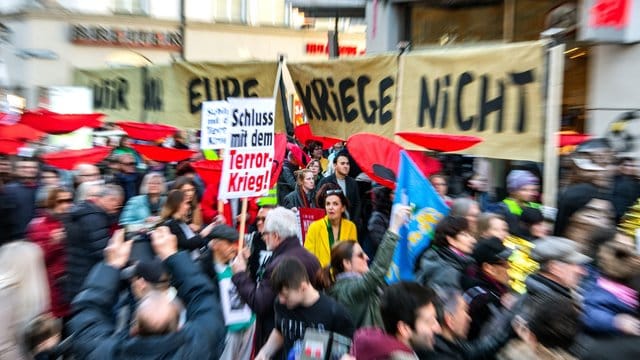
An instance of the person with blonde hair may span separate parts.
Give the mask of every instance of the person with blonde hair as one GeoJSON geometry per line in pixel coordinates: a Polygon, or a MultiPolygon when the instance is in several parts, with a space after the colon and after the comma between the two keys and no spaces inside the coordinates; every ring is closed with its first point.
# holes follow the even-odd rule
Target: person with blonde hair
{"type": "Polygon", "coordinates": [[[296,181],[295,190],[289,193],[284,199],[283,206],[288,209],[304,207],[307,208],[311,208],[316,207],[314,203],[315,193],[315,183],[313,171],[306,169],[295,171],[296,181]]]}
{"type": "Polygon", "coordinates": [[[28,358],[22,343],[24,331],[30,320],[49,309],[49,293],[42,251],[38,245],[24,241],[16,241],[0,246],[0,324],[0,359],[6,359],[19,360],[28,358]]]}

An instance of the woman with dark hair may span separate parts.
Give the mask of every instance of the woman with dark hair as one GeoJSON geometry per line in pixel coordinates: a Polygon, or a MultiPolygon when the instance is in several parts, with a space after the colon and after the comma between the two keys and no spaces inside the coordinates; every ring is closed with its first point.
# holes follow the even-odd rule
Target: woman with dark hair
{"type": "Polygon", "coordinates": [[[64,299],[63,292],[63,285],[61,281],[66,273],[65,244],[66,235],[65,230],[65,223],[67,220],[67,216],[73,204],[73,195],[70,190],[62,187],[54,187],[49,190],[47,198],[45,202],[45,208],[39,217],[34,218],[28,226],[26,237],[31,241],[39,246],[42,250],[48,277],[51,311],[56,318],[62,318],[70,315],[70,309],[69,302],[64,299]]]}
{"type": "Polygon", "coordinates": [[[305,169],[296,171],[295,175],[296,177],[296,189],[287,195],[284,200],[283,206],[288,209],[304,207],[308,208],[311,207],[315,207],[314,201],[315,193],[315,185],[314,176],[311,170],[305,169]]]}
{"type": "Polygon", "coordinates": [[[373,211],[367,225],[369,243],[371,254],[375,254],[389,225],[390,215],[392,206],[391,189],[381,186],[373,188],[372,192],[372,199],[373,211]]]}
{"type": "Polygon", "coordinates": [[[382,327],[383,324],[379,308],[379,289],[386,285],[385,276],[391,263],[399,237],[398,232],[401,226],[409,219],[411,209],[407,206],[399,206],[394,209],[394,221],[385,233],[380,248],[373,261],[370,270],[367,263],[369,259],[357,241],[350,240],[338,242],[331,250],[331,261],[330,265],[322,269],[318,277],[318,282],[324,286],[328,294],[345,306],[351,315],[357,328],[368,326],[382,327]]]}
{"type": "Polygon", "coordinates": [[[471,257],[476,240],[470,232],[468,221],[463,217],[451,216],[447,216],[439,222],[436,227],[434,237],[430,247],[418,258],[416,276],[418,281],[426,286],[433,287],[453,288],[462,289],[461,278],[467,268],[474,263],[471,257]]]}
{"type": "Polygon", "coordinates": [[[185,200],[189,203],[189,207],[184,219],[185,223],[194,231],[199,231],[203,224],[203,219],[198,198],[196,195],[197,187],[193,179],[185,176],[177,178],[173,185],[173,189],[179,190],[183,192],[185,196],[185,200]]]}
{"type": "Polygon", "coordinates": [[[317,196],[318,205],[323,204],[327,214],[325,217],[310,224],[308,229],[304,246],[307,250],[316,256],[322,266],[328,265],[330,261],[330,250],[336,242],[347,240],[353,240],[357,241],[357,232],[355,224],[346,218],[346,210],[348,206],[348,200],[340,188],[336,185],[337,189],[327,184],[320,188],[321,193],[317,196]]]}
{"type": "Polygon", "coordinates": [[[198,233],[194,232],[191,227],[187,224],[186,219],[190,209],[191,204],[186,194],[179,190],[171,190],[168,195],[161,213],[161,223],[169,228],[172,233],[177,237],[179,249],[196,250],[208,244],[206,238],[214,227],[216,223],[211,223],[198,233]]]}

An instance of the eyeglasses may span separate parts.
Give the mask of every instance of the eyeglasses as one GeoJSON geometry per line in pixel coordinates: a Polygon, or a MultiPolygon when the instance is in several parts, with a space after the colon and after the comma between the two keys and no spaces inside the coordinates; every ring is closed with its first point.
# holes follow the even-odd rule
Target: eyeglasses
{"type": "Polygon", "coordinates": [[[57,199],[56,202],[60,204],[65,203],[72,203],[73,201],[73,199],[69,198],[65,198],[63,199],[57,199]]]}
{"type": "Polygon", "coordinates": [[[256,217],[256,222],[265,221],[266,218],[264,217],[256,217]]]}
{"type": "Polygon", "coordinates": [[[331,189],[333,190],[328,190],[326,191],[326,195],[332,195],[339,194],[343,194],[342,190],[340,189],[331,189]]]}
{"type": "Polygon", "coordinates": [[[128,166],[133,166],[137,163],[133,162],[121,162],[121,165],[128,166]]]}
{"type": "Polygon", "coordinates": [[[358,257],[362,259],[366,259],[366,254],[364,252],[360,252],[353,255],[357,257],[358,257]]]}

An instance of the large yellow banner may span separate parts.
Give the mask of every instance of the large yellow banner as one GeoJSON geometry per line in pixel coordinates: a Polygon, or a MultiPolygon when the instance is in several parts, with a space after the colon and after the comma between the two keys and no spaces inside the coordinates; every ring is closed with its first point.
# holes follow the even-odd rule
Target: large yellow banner
{"type": "Polygon", "coordinates": [[[400,111],[395,131],[405,131],[480,136],[483,142],[463,152],[484,157],[520,160],[542,161],[543,153],[543,137],[544,123],[543,114],[544,50],[542,42],[523,43],[469,48],[434,50],[412,53],[402,57],[400,67],[401,71],[398,94],[400,111]]]}
{"type": "Polygon", "coordinates": [[[287,67],[291,75],[298,96],[303,107],[306,118],[315,134],[346,139],[351,135],[360,132],[371,132],[389,137],[393,136],[396,113],[396,95],[397,55],[385,55],[367,58],[330,60],[325,62],[305,63],[288,63],[287,67]]]}

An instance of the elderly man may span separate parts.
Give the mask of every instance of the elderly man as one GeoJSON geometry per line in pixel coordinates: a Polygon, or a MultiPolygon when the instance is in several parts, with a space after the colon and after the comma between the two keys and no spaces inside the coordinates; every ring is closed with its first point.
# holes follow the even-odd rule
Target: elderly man
{"type": "Polygon", "coordinates": [[[97,166],[90,164],[82,163],[76,165],[74,169],[74,174],[75,178],[74,180],[76,187],[85,182],[101,180],[101,175],[100,171],[97,166]]]}
{"type": "Polygon", "coordinates": [[[71,222],[67,229],[67,240],[66,244],[68,281],[67,286],[67,293],[69,300],[78,293],[85,278],[93,266],[103,260],[103,252],[117,224],[117,214],[122,204],[122,189],[116,185],[103,185],[94,199],[88,199],[80,203],[73,211],[71,215],[71,222]]]}
{"type": "Polygon", "coordinates": [[[321,266],[316,257],[303,248],[297,236],[297,226],[296,215],[290,210],[281,207],[277,207],[269,212],[266,217],[262,237],[266,244],[267,250],[272,251],[272,255],[269,260],[258,269],[256,281],[252,279],[247,269],[246,259],[242,256],[238,256],[232,265],[233,274],[232,281],[238,291],[239,296],[245,301],[256,315],[256,338],[254,342],[255,349],[260,349],[266,341],[274,327],[274,303],[276,296],[270,282],[272,272],[284,257],[291,256],[300,260],[305,267],[309,279],[313,279],[321,266]]]}
{"type": "Polygon", "coordinates": [[[129,336],[114,336],[115,322],[110,314],[117,299],[120,279],[120,271],[128,262],[133,241],[124,241],[124,230],[117,231],[105,253],[105,261],[95,266],[89,275],[83,290],[74,301],[75,315],[69,323],[75,337],[73,353],[80,359],[138,359],[142,358],[165,359],[218,359],[224,337],[224,324],[219,312],[219,305],[210,283],[190,259],[188,254],[177,251],[177,238],[165,227],[159,227],[152,235],[152,246],[155,253],[162,261],[172,276],[172,284],[177,288],[178,296],[186,305],[187,320],[183,327],[179,326],[179,308],[164,292],[152,291],[145,296],[139,304],[135,315],[135,326],[129,336]]]}
{"type": "Polygon", "coordinates": [[[22,237],[24,234],[29,223],[35,215],[36,207],[36,195],[38,187],[37,180],[39,172],[39,163],[35,158],[19,158],[15,163],[14,173],[16,178],[15,181],[6,185],[5,191],[11,194],[16,199],[13,217],[16,224],[15,232],[16,237],[22,237]]]}

